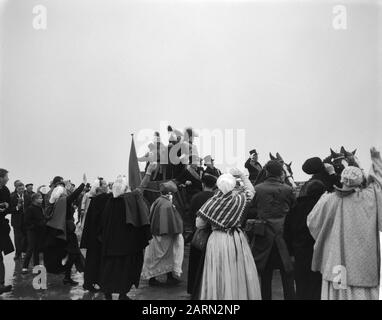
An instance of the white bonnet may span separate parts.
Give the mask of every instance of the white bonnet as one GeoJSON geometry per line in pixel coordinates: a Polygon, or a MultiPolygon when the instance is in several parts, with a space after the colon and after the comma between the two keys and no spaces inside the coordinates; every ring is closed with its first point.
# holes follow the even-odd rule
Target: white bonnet
{"type": "Polygon", "coordinates": [[[348,166],[342,171],[341,178],[341,183],[348,187],[359,187],[362,183],[364,178],[362,170],[360,168],[353,166],[348,166]]]}
{"type": "Polygon", "coordinates": [[[225,173],[220,176],[219,177],[216,184],[219,190],[223,192],[223,194],[225,194],[231,191],[235,188],[236,184],[236,180],[234,176],[233,175],[229,173],[225,173]]]}
{"type": "Polygon", "coordinates": [[[119,175],[113,185],[112,190],[114,198],[116,198],[123,194],[127,191],[128,187],[128,181],[126,177],[127,176],[123,176],[119,175]]]}

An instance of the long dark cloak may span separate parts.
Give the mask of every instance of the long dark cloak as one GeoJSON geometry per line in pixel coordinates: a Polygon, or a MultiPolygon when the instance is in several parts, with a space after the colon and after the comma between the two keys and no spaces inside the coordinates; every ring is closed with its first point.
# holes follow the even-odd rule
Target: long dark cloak
{"type": "Polygon", "coordinates": [[[111,198],[111,194],[104,193],[91,198],[84,224],[84,227],[81,239],[80,248],[87,248],[86,254],[84,272],[84,284],[90,286],[95,284],[99,284],[100,279],[101,261],[101,234],[102,230],[101,219],[101,215],[106,205],[107,201],[111,198]]]}
{"type": "Polygon", "coordinates": [[[97,245],[100,241],[101,231],[102,233],[101,226],[101,214],[105,208],[107,201],[111,198],[112,194],[104,193],[91,198],[91,199],[86,216],[82,235],[81,239],[80,248],[90,249],[97,245]]]}
{"type": "MultiPolygon", "coordinates": [[[[130,197],[126,200],[125,194],[117,198],[110,198],[107,203],[102,215],[103,226],[102,233],[102,256],[101,279],[100,284],[103,291],[109,293],[127,293],[130,289],[132,285],[138,286],[143,263],[143,255],[144,249],[148,244],[151,237],[149,224],[139,226],[135,226],[126,222],[127,220],[134,221],[134,218],[128,219],[126,215],[129,212],[126,207],[126,201],[141,201],[144,203],[142,198],[138,197],[130,197]]],[[[131,202],[130,208],[140,208],[141,206],[131,202]]]]}

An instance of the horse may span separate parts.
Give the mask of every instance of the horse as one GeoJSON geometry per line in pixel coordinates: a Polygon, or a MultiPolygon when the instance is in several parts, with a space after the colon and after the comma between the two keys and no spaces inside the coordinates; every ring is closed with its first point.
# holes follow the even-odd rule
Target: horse
{"type": "MultiPolygon", "coordinates": [[[[285,183],[295,189],[297,187],[294,180],[293,176],[293,172],[291,168],[292,162],[289,163],[289,164],[285,162],[279,153],[277,151],[276,156],[276,157],[271,154],[273,153],[269,153],[270,159],[271,160],[275,160],[279,161],[282,165],[284,171],[285,177],[285,183]]],[[[259,173],[255,182],[255,185],[259,184],[265,181],[266,179],[266,171],[264,167],[259,173]]]]}
{"type": "Polygon", "coordinates": [[[346,167],[349,165],[345,157],[344,153],[340,152],[339,153],[334,151],[331,147],[330,149],[330,156],[326,157],[323,161],[325,163],[331,164],[334,167],[336,174],[340,176],[345,167],[346,167]]]}
{"type": "Polygon", "coordinates": [[[360,167],[359,162],[356,156],[356,153],[357,149],[351,152],[348,151],[342,146],[339,153],[338,153],[334,151],[330,147],[330,150],[331,154],[323,160],[324,163],[328,163],[332,165],[334,167],[336,174],[340,176],[343,170],[348,166],[353,166],[360,167]]]}
{"type": "Polygon", "coordinates": [[[359,163],[357,157],[356,158],[356,153],[357,149],[351,152],[347,151],[342,145],[340,152],[344,155],[345,159],[347,162],[349,166],[355,166],[359,167],[359,163]]]}

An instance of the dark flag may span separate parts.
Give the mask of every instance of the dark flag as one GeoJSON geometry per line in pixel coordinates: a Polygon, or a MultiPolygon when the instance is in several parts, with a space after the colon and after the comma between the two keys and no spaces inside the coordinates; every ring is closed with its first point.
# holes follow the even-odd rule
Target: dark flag
{"type": "Polygon", "coordinates": [[[141,181],[141,177],[135,146],[133,137],[133,133],[132,135],[132,139],[130,152],[129,161],[129,173],[128,175],[129,185],[132,191],[133,190],[135,189],[140,185],[141,181]]]}

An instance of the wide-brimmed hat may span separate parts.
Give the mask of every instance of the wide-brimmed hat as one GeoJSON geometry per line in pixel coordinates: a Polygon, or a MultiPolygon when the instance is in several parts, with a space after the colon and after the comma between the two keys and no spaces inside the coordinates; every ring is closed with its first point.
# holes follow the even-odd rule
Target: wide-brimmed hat
{"type": "Polygon", "coordinates": [[[313,157],[308,159],[303,163],[302,168],[302,170],[307,174],[311,175],[319,173],[325,168],[322,160],[318,157],[313,157]]]}

